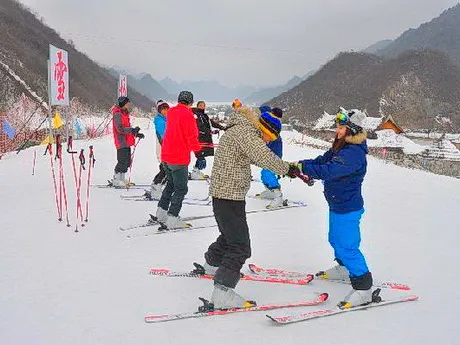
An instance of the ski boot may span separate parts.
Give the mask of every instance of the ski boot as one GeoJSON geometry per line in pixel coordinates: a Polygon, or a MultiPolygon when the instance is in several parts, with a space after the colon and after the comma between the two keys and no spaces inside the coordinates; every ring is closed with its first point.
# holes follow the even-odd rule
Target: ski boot
{"type": "Polygon", "coordinates": [[[257,197],[262,199],[273,200],[275,197],[274,191],[270,189],[266,186],[265,185],[265,190],[262,192],[258,194],[256,194],[257,197]]]}
{"type": "Polygon", "coordinates": [[[183,229],[190,228],[193,226],[189,223],[187,223],[182,220],[179,216],[175,216],[168,214],[167,213],[167,217],[166,221],[159,221],[161,224],[161,228],[160,226],[159,230],[166,230],[183,229]]]}
{"type": "Polygon", "coordinates": [[[160,184],[153,184],[151,185],[150,196],[150,200],[160,200],[160,199],[162,195],[162,185],[160,184]]]}
{"type": "Polygon", "coordinates": [[[280,207],[287,206],[288,203],[287,200],[283,200],[283,195],[280,189],[275,189],[271,192],[273,192],[274,197],[270,203],[265,207],[268,209],[278,208],[280,207]]]}
{"type": "Polygon", "coordinates": [[[316,277],[324,279],[333,280],[338,280],[348,282],[350,282],[349,273],[345,266],[341,265],[337,265],[325,271],[320,271],[315,274],[316,277]]]}
{"type": "Polygon", "coordinates": [[[205,180],[209,178],[209,177],[210,176],[206,175],[199,170],[197,169],[199,168],[194,167],[191,173],[189,173],[189,180],[205,180]]]}
{"type": "Polygon", "coordinates": [[[366,290],[356,290],[354,289],[349,293],[345,296],[344,300],[340,302],[337,306],[341,309],[349,309],[360,306],[364,306],[373,303],[379,303],[383,300],[379,295],[381,291],[380,287],[373,292],[371,288],[366,290]]]}
{"type": "Polygon", "coordinates": [[[165,223],[168,217],[167,210],[165,210],[160,207],[157,208],[156,216],[154,216],[151,214],[150,213],[150,218],[148,221],[148,223],[152,225],[160,223],[165,223]]]}
{"type": "Polygon", "coordinates": [[[124,188],[126,187],[126,183],[123,177],[124,177],[122,173],[115,173],[111,182],[111,185],[115,188],[124,188]]]}
{"type": "Polygon", "coordinates": [[[235,292],[234,289],[215,283],[210,303],[212,303],[214,309],[219,309],[219,310],[235,308],[249,308],[253,307],[257,305],[255,301],[247,300],[235,292]]]}

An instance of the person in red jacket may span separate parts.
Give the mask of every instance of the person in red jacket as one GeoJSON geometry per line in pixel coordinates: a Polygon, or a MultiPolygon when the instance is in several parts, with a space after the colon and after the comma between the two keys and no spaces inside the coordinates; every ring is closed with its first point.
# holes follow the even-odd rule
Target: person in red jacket
{"type": "Polygon", "coordinates": [[[196,119],[191,109],[193,102],[193,94],[188,91],[181,91],[178,97],[178,105],[172,108],[168,112],[168,120],[161,150],[161,159],[167,178],[167,183],[158,204],[158,208],[156,214],[157,221],[169,229],[174,229],[186,227],[188,225],[182,221],[179,216],[183,200],[188,191],[188,166],[191,160],[190,156],[192,151],[196,153],[202,150],[202,147],[198,140],[198,131],[196,119]]]}
{"type": "Polygon", "coordinates": [[[125,174],[128,170],[131,164],[131,148],[135,143],[135,137],[144,138],[143,134],[139,133],[140,127],[131,128],[129,113],[130,101],[128,97],[118,97],[118,106],[113,107],[112,112],[113,131],[114,141],[117,151],[117,164],[115,167],[115,173],[112,181],[112,185],[117,188],[126,187],[127,183],[128,183],[125,177],[125,174]]]}

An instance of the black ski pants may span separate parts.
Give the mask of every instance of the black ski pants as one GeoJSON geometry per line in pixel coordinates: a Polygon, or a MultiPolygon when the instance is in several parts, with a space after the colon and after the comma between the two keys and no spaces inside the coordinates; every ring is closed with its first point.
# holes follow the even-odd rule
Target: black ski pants
{"type": "Polygon", "coordinates": [[[131,151],[130,147],[124,147],[126,148],[121,148],[117,150],[117,164],[115,167],[115,173],[126,173],[131,164],[131,151]]]}
{"type": "Polygon", "coordinates": [[[240,277],[240,271],[245,262],[251,255],[251,251],[249,230],[246,218],[245,201],[238,201],[213,198],[212,202],[214,215],[219,229],[220,235],[215,242],[210,245],[205,255],[206,262],[211,265],[219,268],[215,275],[214,282],[232,288],[236,286],[240,277]]]}

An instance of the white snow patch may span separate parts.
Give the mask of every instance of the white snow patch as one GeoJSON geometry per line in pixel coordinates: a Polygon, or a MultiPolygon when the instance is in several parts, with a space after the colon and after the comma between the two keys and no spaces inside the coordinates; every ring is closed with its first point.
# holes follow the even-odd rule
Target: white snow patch
{"type": "Polygon", "coordinates": [[[393,130],[389,129],[377,131],[376,132],[378,138],[374,140],[368,138],[368,146],[371,147],[394,148],[402,148],[404,153],[409,154],[418,154],[425,150],[425,147],[415,143],[411,140],[400,134],[396,134],[393,130]]]}

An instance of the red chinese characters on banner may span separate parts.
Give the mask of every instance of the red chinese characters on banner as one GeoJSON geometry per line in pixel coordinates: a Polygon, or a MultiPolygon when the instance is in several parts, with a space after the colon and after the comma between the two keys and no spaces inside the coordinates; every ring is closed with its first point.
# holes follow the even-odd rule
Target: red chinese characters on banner
{"type": "Polygon", "coordinates": [[[60,101],[65,100],[66,82],[64,78],[64,74],[68,71],[67,65],[63,60],[63,53],[62,51],[58,51],[56,55],[57,59],[57,61],[54,65],[54,80],[56,81],[57,85],[57,94],[56,98],[60,101]]]}
{"type": "Polygon", "coordinates": [[[68,52],[62,49],[50,45],[50,55],[48,75],[49,89],[50,105],[62,105],[69,106],[69,69],[68,52]]]}
{"type": "Polygon", "coordinates": [[[127,76],[120,74],[119,78],[118,93],[118,97],[127,97],[128,92],[127,87],[128,89],[127,82],[127,76]]]}

